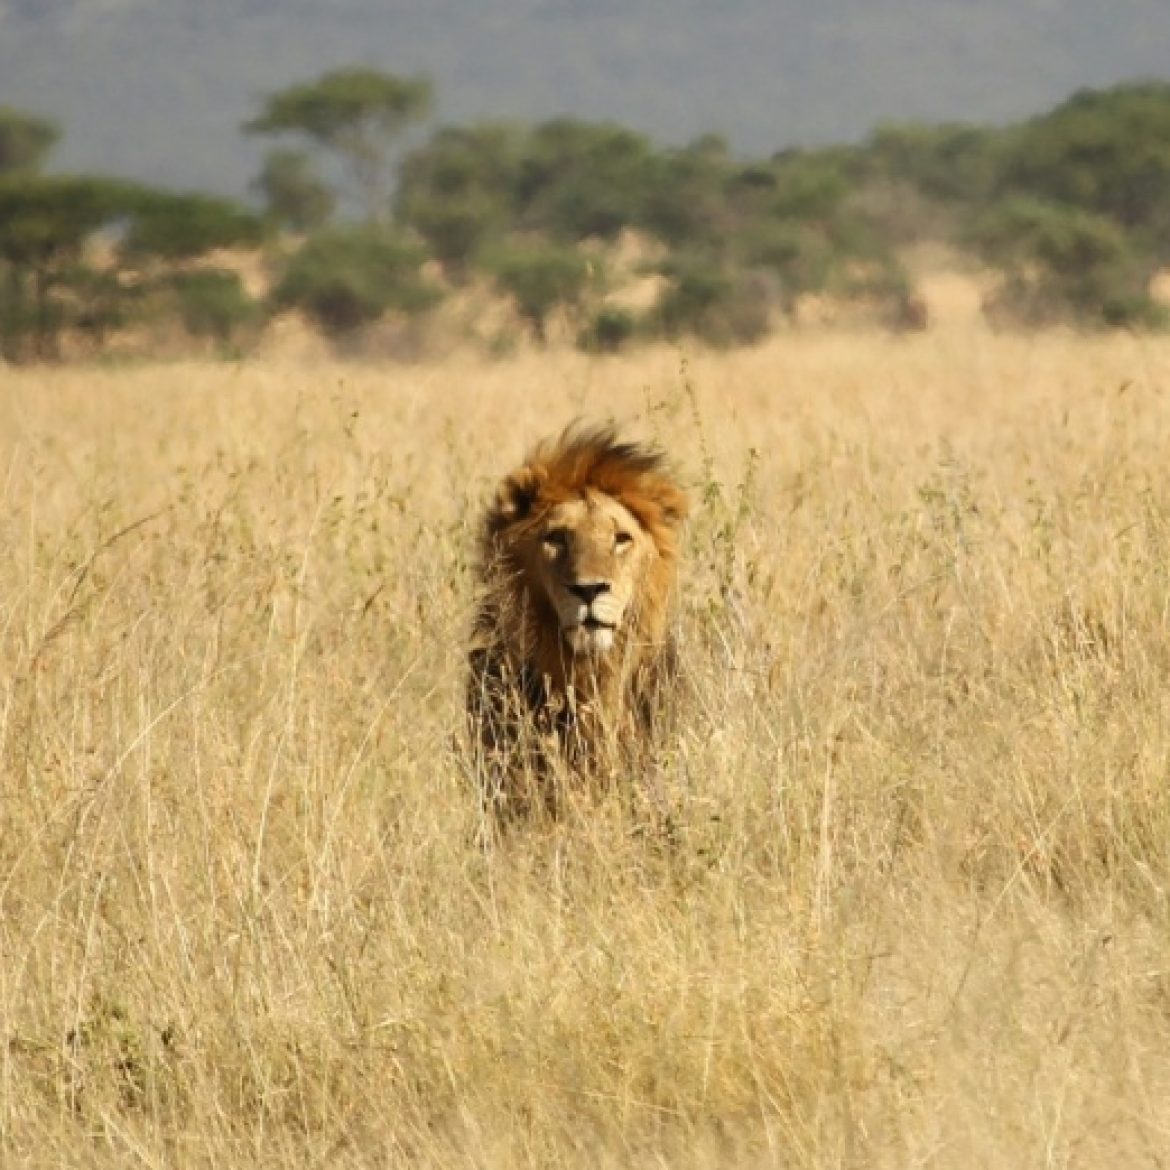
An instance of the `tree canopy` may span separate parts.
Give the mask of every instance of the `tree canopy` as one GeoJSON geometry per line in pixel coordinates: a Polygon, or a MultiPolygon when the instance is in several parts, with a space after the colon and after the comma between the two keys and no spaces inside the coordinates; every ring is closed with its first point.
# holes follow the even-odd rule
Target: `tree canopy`
{"type": "Polygon", "coordinates": [[[345,68],[326,73],[314,81],[292,86],[268,96],[259,115],[244,124],[247,133],[268,135],[295,134],[333,154],[347,168],[368,222],[384,219],[389,209],[391,148],[405,127],[427,115],[434,101],[431,82],[425,77],[404,78],[367,68],[345,68]]]}
{"type": "Polygon", "coordinates": [[[59,131],[45,118],[0,106],[0,354],[15,361],[54,359],[69,336],[100,347],[124,325],[153,317],[227,348],[256,335],[270,314],[298,308],[330,336],[344,337],[389,315],[415,316],[434,306],[446,290],[488,288],[510,303],[530,336],[543,342],[554,319],[572,324],[582,347],[607,353],[640,337],[693,335],[715,345],[752,342],[818,296],[892,328],[922,327],[927,318],[905,263],[907,245],[926,240],[944,243],[984,266],[995,282],[987,304],[995,322],[1031,328],[1057,321],[1084,327],[1159,327],[1166,316],[1154,297],[1155,276],[1170,260],[1170,84],[1153,82],[1078,93],[1048,113],[1009,126],[886,124],[862,143],[741,158],[716,134],[667,148],[622,125],[561,117],[534,125],[494,122],[439,127],[397,158],[404,130],[427,116],[434,99],[429,81],[351,67],[271,94],[245,128],[250,134],[299,137],[266,153],[253,188],[264,211],[211,195],[168,191],[100,176],[45,173],[59,131]],[[609,296],[615,271],[622,278],[653,277],[656,299],[636,310],[609,296]],[[234,270],[232,252],[250,252],[264,293],[234,270]]]}

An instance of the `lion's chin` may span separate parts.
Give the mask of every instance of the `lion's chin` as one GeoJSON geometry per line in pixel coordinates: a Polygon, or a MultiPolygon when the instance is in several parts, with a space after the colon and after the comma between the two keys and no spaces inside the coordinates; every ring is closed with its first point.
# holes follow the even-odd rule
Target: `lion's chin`
{"type": "Polygon", "coordinates": [[[613,626],[596,623],[585,622],[565,629],[564,636],[570,648],[575,654],[590,655],[603,655],[613,648],[615,631],[613,626]]]}

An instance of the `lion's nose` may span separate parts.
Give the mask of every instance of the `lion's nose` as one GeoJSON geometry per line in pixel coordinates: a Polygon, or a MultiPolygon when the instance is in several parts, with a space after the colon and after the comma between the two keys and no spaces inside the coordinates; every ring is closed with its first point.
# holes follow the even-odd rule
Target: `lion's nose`
{"type": "Polygon", "coordinates": [[[575,582],[569,586],[572,593],[589,605],[600,595],[609,591],[611,584],[607,581],[575,582]]]}

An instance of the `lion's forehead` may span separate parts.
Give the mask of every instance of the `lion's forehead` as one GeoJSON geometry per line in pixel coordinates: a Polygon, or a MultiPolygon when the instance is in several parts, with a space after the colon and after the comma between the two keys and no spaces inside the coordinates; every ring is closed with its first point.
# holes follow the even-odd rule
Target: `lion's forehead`
{"type": "Polygon", "coordinates": [[[633,533],[641,531],[641,526],[632,512],[620,501],[607,493],[592,489],[556,504],[548,512],[544,526],[546,530],[564,529],[584,540],[595,538],[609,540],[616,528],[633,533]]]}

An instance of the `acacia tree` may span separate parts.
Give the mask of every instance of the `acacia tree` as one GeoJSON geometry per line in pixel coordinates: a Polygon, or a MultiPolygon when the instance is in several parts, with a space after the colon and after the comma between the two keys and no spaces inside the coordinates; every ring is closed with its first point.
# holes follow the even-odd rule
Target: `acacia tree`
{"type": "Polygon", "coordinates": [[[123,323],[133,303],[146,291],[159,268],[190,260],[218,248],[256,244],[261,228],[256,218],[230,201],[155,191],[137,184],[95,177],[18,174],[0,177],[0,355],[12,361],[51,360],[59,355],[62,333],[75,328],[100,344],[109,331],[123,323]],[[87,244],[103,230],[120,239],[113,264],[94,265],[87,254],[87,244]]]}
{"type": "Polygon", "coordinates": [[[88,279],[82,253],[87,240],[100,229],[131,216],[142,195],[142,189],[132,184],[94,178],[52,177],[18,174],[0,180],[0,270],[5,280],[0,300],[0,352],[11,361],[51,359],[57,355],[60,332],[69,323],[70,287],[88,279]]]}
{"type": "Polygon", "coordinates": [[[233,290],[226,275],[194,284],[175,280],[189,262],[217,249],[257,245],[262,237],[262,224],[252,212],[232,201],[203,195],[171,193],[131,182],[95,176],[40,174],[40,167],[59,135],[55,125],[35,116],[0,106],[0,357],[17,362],[57,359],[65,335],[83,336],[98,347],[160,289],[179,296],[180,314],[206,332],[209,313],[244,313],[242,290],[233,290]],[[91,246],[100,237],[102,248],[91,246]]]}
{"type": "Polygon", "coordinates": [[[260,114],[243,126],[247,133],[270,135],[297,134],[336,158],[348,172],[356,197],[370,224],[385,219],[389,209],[392,148],[406,127],[428,115],[433,103],[433,87],[426,77],[404,78],[365,68],[347,68],[326,73],[315,81],[296,85],[269,95],[260,114]]]}

